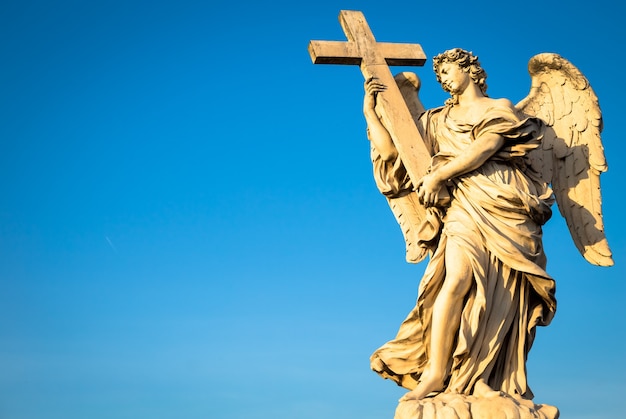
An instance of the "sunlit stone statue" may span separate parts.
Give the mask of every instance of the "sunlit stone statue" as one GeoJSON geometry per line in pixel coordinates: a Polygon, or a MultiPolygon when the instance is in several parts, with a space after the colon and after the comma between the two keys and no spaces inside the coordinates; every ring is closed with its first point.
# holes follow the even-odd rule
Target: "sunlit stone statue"
{"type": "MultiPolygon", "coordinates": [[[[386,65],[359,62],[366,78],[363,110],[367,123],[376,185],[387,200],[404,234],[408,262],[429,261],[421,281],[416,304],[400,327],[395,338],[375,351],[371,358],[372,370],[408,389],[396,411],[396,419],[437,418],[558,418],[558,408],[534,403],[526,372],[526,359],[534,339],[536,327],[548,325],[556,312],[555,281],[547,272],[542,242],[542,226],[551,218],[553,202],[567,222],[574,243],[589,263],[606,267],[613,264],[602,221],[599,175],[607,169],[601,140],[602,120],[598,101],[586,78],[570,62],[555,54],[538,54],[528,62],[532,83],[529,95],[519,103],[487,96],[486,73],[475,55],[462,49],[452,49],[433,57],[433,66],[438,82],[451,96],[443,106],[425,111],[418,97],[420,81],[414,73],[400,73],[390,83],[386,65]],[[398,128],[393,108],[405,108],[415,126],[414,138],[408,138],[404,128],[398,128]],[[411,142],[421,142],[430,156],[416,167],[411,142]],[[401,93],[390,98],[384,98],[391,89],[401,93]]],[[[322,51],[309,46],[314,59],[322,51]]],[[[350,14],[341,23],[349,26],[350,14]]],[[[351,42],[358,42],[358,37],[348,36],[351,42]]],[[[367,35],[369,28],[355,32],[367,35]]],[[[364,62],[369,59],[361,48],[364,62]]]]}

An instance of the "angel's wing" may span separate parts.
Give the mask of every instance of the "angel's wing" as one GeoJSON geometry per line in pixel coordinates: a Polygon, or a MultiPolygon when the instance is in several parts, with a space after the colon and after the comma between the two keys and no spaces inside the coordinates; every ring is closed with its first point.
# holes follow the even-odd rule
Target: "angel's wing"
{"type": "MultiPolygon", "coordinates": [[[[428,253],[427,249],[419,245],[418,238],[418,234],[423,225],[422,221],[426,218],[426,210],[418,200],[416,192],[411,190],[398,196],[392,197],[387,196],[388,203],[402,231],[405,240],[406,248],[406,261],[412,263],[417,263],[424,259],[428,253]]],[[[396,75],[395,79],[406,104],[416,124],[418,123],[419,116],[425,111],[424,107],[419,99],[418,94],[420,86],[420,81],[416,74],[411,72],[403,72],[396,75]]]]}
{"type": "Polygon", "coordinates": [[[541,118],[547,125],[542,147],[529,154],[531,164],[547,183],[551,183],[559,210],[566,221],[574,243],[586,260],[595,265],[606,266],[613,265],[612,255],[604,231],[601,205],[600,174],[608,170],[601,141],[602,117],[597,98],[585,76],[572,64],[557,54],[543,53],[532,57],[528,66],[532,81],[531,90],[527,97],[517,104],[517,108],[525,114],[541,118]]]}

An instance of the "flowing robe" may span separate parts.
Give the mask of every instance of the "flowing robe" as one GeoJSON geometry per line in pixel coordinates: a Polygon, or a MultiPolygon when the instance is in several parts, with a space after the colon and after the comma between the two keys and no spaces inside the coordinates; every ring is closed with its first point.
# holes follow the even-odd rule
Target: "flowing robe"
{"type": "MultiPolygon", "coordinates": [[[[420,283],[417,303],[401,326],[395,339],[378,349],[371,357],[372,370],[408,389],[414,389],[429,358],[430,326],[434,302],[445,279],[445,248],[451,240],[464,249],[473,273],[472,285],[464,300],[459,329],[450,331],[455,337],[447,375],[445,391],[471,395],[477,381],[482,380],[496,390],[532,399],[532,394],[527,383],[525,362],[534,338],[536,325],[548,325],[556,311],[555,282],[545,271],[546,260],[542,245],[542,225],[551,217],[552,190],[531,172],[524,159],[526,152],[539,146],[543,130],[541,120],[521,117],[514,109],[501,106],[490,108],[479,122],[470,125],[449,117],[449,106],[425,112],[420,121],[424,139],[436,152],[432,161],[433,168],[450,161],[483,133],[498,133],[506,140],[503,147],[477,169],[452,179],[448,183],[451,198],[449,206],[443,213],[441,230],[420,283]]],[[[373,152],[376,182],[383,193],[400,195],[410,187],[406,173],[398,162],[382,162],[373,152]]]]}

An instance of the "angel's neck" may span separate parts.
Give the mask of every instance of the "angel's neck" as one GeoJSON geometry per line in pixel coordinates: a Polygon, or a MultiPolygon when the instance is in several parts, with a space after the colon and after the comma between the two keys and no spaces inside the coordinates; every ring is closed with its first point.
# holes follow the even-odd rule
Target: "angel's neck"
{"type": "Polygon", "coordinates": [[[457,101],[456,101],[459,106],[468,106],[477,101],[481,99],[486,97],[482,91],[478,86],[478,85],[474,83],[470,83],[464,91],[457,95],[457,101]]]}

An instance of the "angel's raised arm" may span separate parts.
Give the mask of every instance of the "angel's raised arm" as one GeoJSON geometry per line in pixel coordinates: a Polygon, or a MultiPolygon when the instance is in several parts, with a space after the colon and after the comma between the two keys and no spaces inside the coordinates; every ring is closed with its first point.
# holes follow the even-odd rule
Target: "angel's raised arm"
{"type": "Polygon", "coordinates": [[[384,126],[376,109],[376,98],[379,93],[384,91],[387,87],[377,79],[373,77],[366,80],[364,84],[365,93],[363,106],[363,110],[367,125],[367,130],[368,138],[372,143],[383,160],[388,161],[396,160],[398,153],[390,134],[384,126]]]}

